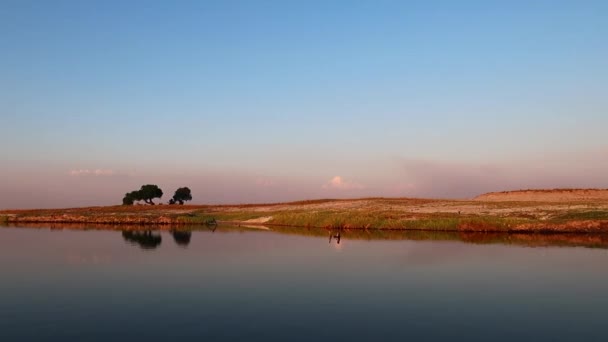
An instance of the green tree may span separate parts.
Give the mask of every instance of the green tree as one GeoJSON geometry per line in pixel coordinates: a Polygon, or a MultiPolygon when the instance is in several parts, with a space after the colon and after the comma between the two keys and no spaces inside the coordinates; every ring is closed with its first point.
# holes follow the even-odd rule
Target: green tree
{"type": "Polygon", "coordinates": [[[143,198],[140,192],[141,191],[132,191],[130,192],[125,194],[124,198],[123,199],[123,205],[133,205],[135,201],[139,201],[143,200],[143,198]]]}
{"type": "Polygon", "coordinates": [[[134,199],[131,195],[131,193],[126,193],[125,196],[122,201],[123,201],[123,205],[133,205],[134,203],[134,199]]]}
{"type": "Polygon", "coordinates": [[[156,204],[152,201],[155,198],[160,198],[164,195],[162,191],[157,185],[147,184],[148,185],[143,185],[139,191],[134,195],[142,200],[146,203],[152,205],[156,204]]]}
{"type": "Polygon", "coordinates": [[[129,197],[130,197],[135,201],[139,201],[143,200],[143,199],[142,195],[140,191],[134,190],[136,191],[130,191],[132,192],[128,193],[129,197]]]}
{"type": "Polygon", "coordinates": [[[185,201],[189,201],[192,200],[191,190],[187,187],[177,188],[173,197],[170,201],[169,203],[172,204],[178,203],[181,205],[183,205],[185,201]]]}

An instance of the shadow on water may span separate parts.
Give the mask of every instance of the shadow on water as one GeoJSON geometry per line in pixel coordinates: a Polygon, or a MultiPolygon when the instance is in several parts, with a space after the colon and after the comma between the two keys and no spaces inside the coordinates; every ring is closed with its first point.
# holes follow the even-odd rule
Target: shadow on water
{"type": "MultiPolygon", "coordinates": [[[[153,232],[150,230],[141,231],[137,230],[122,230],[122,236],[124,240],[134,245],[139,245],[143,249],[149,250],[154,249],[160,246],[162,242],[162,237],[159,233],[153,232]]],[[[176,244],[181,247],[187,247],[191,241],[192,231],[186,230],[171,230],[170,232],[176,244]]]]}
{"type": "Polygon", "coordinates": [[[20,228],[35,228],[57,230],[90,230],[121,231],[124,240],[145,250],[157,249],[162,243],[161,231],[165,231],[171,234],[176,245],[186,248],[190,243],[194,232],[200,232],[226,234],[241,232],[257,232],[261,234],[275,234],[303,236],[326,239],[329,235],[329,244],[340,244],[347,240],[359,240],[374,241],[378,240],[407,241],[457,241],[472,244],[496,244],[531,247],[578,247],[608,249],[608,234],[544,234],[512,233],[483,233],[448,231],[427,231],[372,229],[334,229],[276,226],[271,227],[259,226],[246,226],[216,225],[212,226],[200,225],[187,225],[175,226],[163,225],[153,226],[131,225],[77,224],[24,224],[18,225],[11,224],[2,226],[20,228]]]}
{"type": "Polygon", "coordinates": [[[189,245],[191,239],[192,233],[191,231],[183,230],[173,230],[172,229],[171,234],[173,237],[176,244],[180,246],[185,247],[189,245]]]}
{"type": "Polygon", "coordinates": [[[137,245],[143,249],[147,250],[156,249],[162,242],[162,238],[160,234],[154,233],[150,230],[142,231],[136,231],[131,230],[127,231],[122,231],[122,236],[124,240],[132,244],[137,245]]]}

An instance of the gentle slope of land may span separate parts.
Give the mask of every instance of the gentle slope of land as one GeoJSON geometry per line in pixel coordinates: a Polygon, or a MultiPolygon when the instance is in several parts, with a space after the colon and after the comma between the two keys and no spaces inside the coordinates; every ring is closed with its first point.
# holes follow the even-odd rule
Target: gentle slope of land
{"type": "Polygon", "coordinates": [[[479,201],[533,201],[546,202],[591,201],[597,201],[608,200],[608,190],[604,189],[561,189],[545,190],[541,189],[535,190],[528,190],[508,191],[487,193],[479,196],[473,199],[479,201]]]}
{"type": "MultiPolygon", "coordinates": [[[[580,232],[589,233],[608,232],[608,198],[587,196],[582,200],[579,195],[586,190],[547,190],[535,192],[544,196],[553,196],[551,200],[531,200],[529,191],[487,194],[470,201],[397,198],[371,198],[347,200],[318,200],[287,203],[248,205],[183,206],[177,205],[95,207],[53,210],[12,210],[0,211],[0,222],[15,223],[87,223],[110,224],[202,224],[213,218],[219,221],[251,225],[313,227],[325,228],[426,230],[472,232],[580,232]],[[525,201],[512,200],[521,197],[520,193],[527,193],[525,201]],[[573,191],[572,197],[563,194],[568,191],[573,191]]],[[[592,190],[603,194],[606,190],[592,190]]]]}

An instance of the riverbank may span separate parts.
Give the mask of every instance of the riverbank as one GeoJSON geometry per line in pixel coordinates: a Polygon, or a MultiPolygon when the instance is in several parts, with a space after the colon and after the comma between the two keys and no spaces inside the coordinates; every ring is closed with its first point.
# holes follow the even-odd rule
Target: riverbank
{"type": "Polygon", "coordinates": [[[367,198],[348,200],[318,200],[287,203],[201,206],[180,205],[132,206],[116,206],[42,210],[0,210],[0,223],[68,223],[122,225],[182,225],[203,224],[212,219],[231,224],[325,228],[417,230],[467,232],[558,233],[608,233],[608,200],[547,202],[531,201],[525,202],[473,201],[399,198],[367,198]]]}

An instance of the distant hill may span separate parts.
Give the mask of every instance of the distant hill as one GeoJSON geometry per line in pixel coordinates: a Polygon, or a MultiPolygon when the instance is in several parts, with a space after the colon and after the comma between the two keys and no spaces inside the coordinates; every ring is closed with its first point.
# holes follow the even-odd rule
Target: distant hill
{"type": "Polygon", "coordinates": [[[507,191],[499,192],[494,192],[483,194],[474,198],[475,201],[531,201],[554,202],[583,201],[604,200],[608,200],[608,189],[530,189],[528,190],[507,191]]]}

